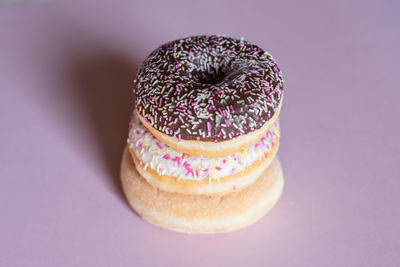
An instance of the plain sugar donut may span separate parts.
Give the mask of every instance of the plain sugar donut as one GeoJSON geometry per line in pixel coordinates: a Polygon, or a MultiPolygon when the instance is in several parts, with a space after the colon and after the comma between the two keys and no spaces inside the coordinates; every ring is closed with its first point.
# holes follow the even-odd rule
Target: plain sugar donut
{"type": "Polygon", "coordinates": [[[233,231],[244,227],[256,222],[266,214],[274,205],[281,195],[284,183],[283,174],[279,161],[276,157],[271,164],[254,184],[240,191],[224,196],[196,196],[173,193],[166,192],[153,187],[142,178],[137,171],[130,155],[127,149],[124,150],[121,168],[121,179],[124,192],[127,199],[132,208],[142,217],[147,221],[151,223],[167,229],[187,233],[213,233],[233,231]]]}

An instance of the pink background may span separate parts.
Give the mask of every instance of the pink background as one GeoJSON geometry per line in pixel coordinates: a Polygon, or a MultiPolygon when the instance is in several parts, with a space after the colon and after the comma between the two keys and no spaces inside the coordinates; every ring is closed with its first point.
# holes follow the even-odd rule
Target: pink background
{"type": "Polygon", "coordinates": [[[167,1],[168,2],[101,1],[91,2],[74,1],[0,5],[0,266],[223,266],[400,266],[400,162],[399,125],[400,107],[399,78],[400,40],[399,1],[248,1],[167,1]],[[120,158],[127,133],[127,125],[132,106],[131,90],[134,72],[141,60],[162,43],[181,37],[206,33],[223,33],[259,44],[274,55],[285,74],[286,95],[281,116],[282,136],[280,154],[287,183],[282,199],[270,214],[252,227],[229,234],[192,236],[166,231],[146,223],[132,212],[123,197],[118,177],[120,158]]]}

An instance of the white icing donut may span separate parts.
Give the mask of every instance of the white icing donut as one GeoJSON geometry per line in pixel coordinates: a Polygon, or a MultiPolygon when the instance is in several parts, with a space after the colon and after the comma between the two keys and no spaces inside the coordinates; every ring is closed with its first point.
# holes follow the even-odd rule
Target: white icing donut
{"type": "Polygon", "coordinates": [[[205,179],[214,180],[240,172],[251,165],[256,161],[265,158],[279,139],[279,123],[276,121],[266,134],[259,141],[240,152],[235,153],[227,156],[216,158],[196,157],[176,150],[157,140],[134,115],[131,120],[128,141],[129,148],[134,151],[137,157],[144,166],[145,169],[149,167],[160,175],[166,175],[176,177],[180,179],[200,180],[205,179]]]}

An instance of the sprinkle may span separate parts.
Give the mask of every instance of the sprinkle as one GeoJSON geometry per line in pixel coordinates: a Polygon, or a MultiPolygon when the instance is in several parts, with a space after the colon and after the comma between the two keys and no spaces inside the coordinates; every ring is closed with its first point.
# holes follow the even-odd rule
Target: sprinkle
{"type": "Polygon", "coordinates": [[[225,119],[225,123],[227,126],[228,128],[230,126],[228,121],[226,120],[228,119],[225,119]]]}
{"type": "Polygon", "coordinates": [[[157,147],[160,149],[162,149],[162,147],[157,141],[156,143],[157,147]]]}

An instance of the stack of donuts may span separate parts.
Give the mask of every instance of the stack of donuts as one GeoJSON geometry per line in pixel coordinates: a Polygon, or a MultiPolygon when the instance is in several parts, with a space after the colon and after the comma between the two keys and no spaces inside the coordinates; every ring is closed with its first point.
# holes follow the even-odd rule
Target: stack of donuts
{"type": "Polygon", "coordinates": [[[217,35],[205,36],[194,36],[167,43],[152,52],[139,68],[134,84],[135,108],[129,127],[129,134],[121,165],[121,176],[124,192],[130,205],[144,219],[163,228],[188,233],[207,233],[232,231],[254,223],[267,213],[280,197],[284,184],[282,170],[276,154],[279,146],[280,130],[278,118],[283,98],[283,81],[280,69],[270,54],[259,47],[246,41],[217,35]]]}

